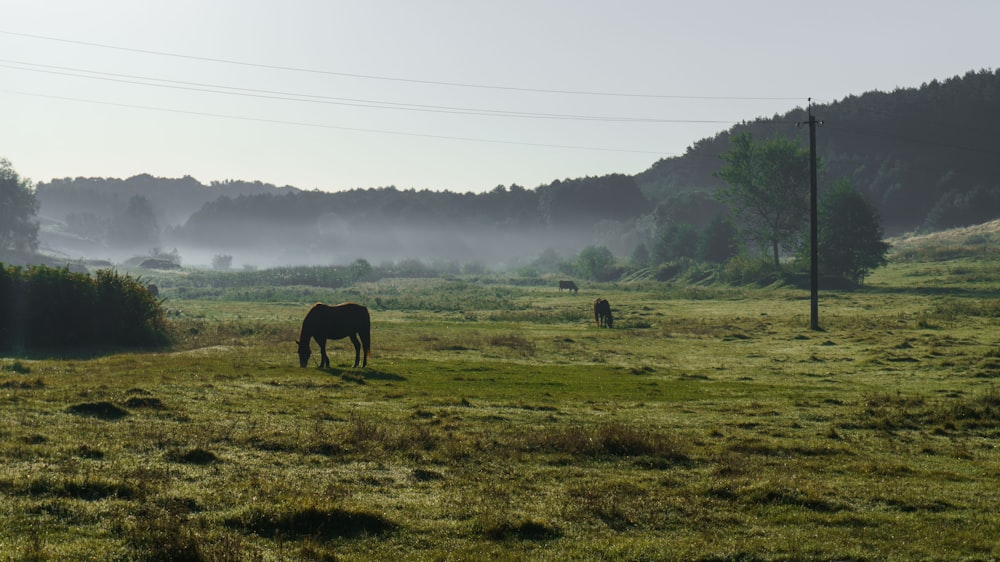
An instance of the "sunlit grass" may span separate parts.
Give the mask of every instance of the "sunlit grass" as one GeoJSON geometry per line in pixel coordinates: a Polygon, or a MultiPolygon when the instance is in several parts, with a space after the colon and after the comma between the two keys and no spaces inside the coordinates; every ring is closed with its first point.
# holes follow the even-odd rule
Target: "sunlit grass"
{"type": "Polygon", "coordinates": [[[999,556],[997,501],[1000,351],[994,302],[978,288],[967,294],[944,285],[935,265],[909,263],[877,271],[863,291],[821,294],[821,332],[809,331],[808,293],[785,289],[680,288],[652,283],[582,286],[578,296],[547,286],[501,286],[441,280],[361,285],[348,297],[371,307],[374,351],[368,369],[353,369],[353,348],[344,340],[330,342],[331,369],[298,368],[294,342],[308,303],[203,301],[166,300],[177,344],[169,350],[74,359],[0,358],[0,560],[321,560],[566,559],[589,560],[991,559],[999,556]],[[592,304],[597,295],[609,299],[617,320],[613,331],[594,326],[592,304]]]}

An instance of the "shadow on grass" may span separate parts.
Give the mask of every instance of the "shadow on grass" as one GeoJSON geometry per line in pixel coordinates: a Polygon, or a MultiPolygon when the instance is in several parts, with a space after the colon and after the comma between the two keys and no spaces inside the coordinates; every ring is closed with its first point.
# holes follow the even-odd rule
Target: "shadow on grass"
{"type": "Polygon", "coordinates": [[[172,350],[168,344],[161,346],[144,346],[138,347],[116,346],[86,346],[59,348],[40,348],[10,347],[0,348],[0,354],[10,359],[20,359],[37,361],[44,360],[78,360],[82,361],[96,359],[109,356],[123,354],[132,354],[155,353],[172,350]]]}
{"type": "Polygon", "coordinates": [[[919,295],[942,296],[963,297],[979,299],[987,299],[996,298],[996,292],[990,289],[971,289],[963,287],[924,286],[912,287],[876,286],[865,286],[860,288],[855,292],[860,292],[876,294],[903,295],[910,294],[919,295]]]}
{"type": "Polygon", "coordinates": [[[337,376],[346,381],[362,384],[366,381],[370,380],[393,381],[403,381],[408,380],[404,377],[393,373],[367,368],[360,369],[352,368],[324,368],[323,371],[332,375],[337,376]]]}

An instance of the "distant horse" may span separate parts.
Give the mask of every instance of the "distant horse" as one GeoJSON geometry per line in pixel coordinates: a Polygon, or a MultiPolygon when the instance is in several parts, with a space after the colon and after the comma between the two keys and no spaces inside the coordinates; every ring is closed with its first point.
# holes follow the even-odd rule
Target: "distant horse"
{"type": "Polygon", "coordinates": [[[599,298],[595,300],[594,309],[595,322],[598,327],[604,327],[613,328],[613,318],[609,302],[605,299],[599,298]]]}
{"type": "Polygon", "coordinates": [[[147,290],[153,297],[157,297],[159,296],[159,292],[158,288],[156,284],[151,283],[147,285],[147,290]]]}
{"type": "Polygon", "coordinates": [[[578,293],[578,288],[574,281],[568,280],[559,280],[559,290],[561,291],[565,289],[574,291],[574,293],[578,293]]]}
{"type": "Polygon", "coordinates": [[[356,351],[354,367],[357,368],[361,359],[361,346],[365,347],[363,367],[367,365],[367,359],[370,355],[370,316],[367,307],[352,303],[345,303],[334,306],[317,303],[312,307],[303,320],[299,338],[297,341],[300,367],[306,367],[311,354],[310,339],[315,339],[320,348],[322,359],[319,367],[329,367],[330,361],[326,351],[326,343],[328,339],[335,340],[349,337],[356,351]]]}

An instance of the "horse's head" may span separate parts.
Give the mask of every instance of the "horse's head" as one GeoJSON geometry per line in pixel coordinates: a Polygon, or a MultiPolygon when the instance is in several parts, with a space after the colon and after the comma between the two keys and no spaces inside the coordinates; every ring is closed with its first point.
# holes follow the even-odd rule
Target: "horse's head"
{"type": "Polygon", "coordinates": [[[304,340],[296,342],[298,346],[298,353],[300,361],[300,367],[306,367],[309,359],[311,355],[311,351],[308,338],[304,340]]]}
{"type": "Polygon", "coordinates": [[[609,310],[606,320],[608,329],[613,327],[613,317],[609,310]]]}

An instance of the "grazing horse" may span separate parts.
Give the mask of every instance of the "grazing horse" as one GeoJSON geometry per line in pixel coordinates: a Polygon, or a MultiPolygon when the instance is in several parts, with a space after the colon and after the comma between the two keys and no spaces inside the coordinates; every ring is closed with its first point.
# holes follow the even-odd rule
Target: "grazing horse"
{"type": "Polygon", "coordinates": [[[578,288],[574,281],[568,280],[559,280],[559,290],[562,291],[563,289],[570,290],[574,291],[575,294],[578,293],[578,288]]]}
{"type": "Polygon", "coordinates": [[[605,299],[599,298],[595,300],[594,309],[595,322],[598,327],[604,327],[613,328],[613,318],[609,302],[605,299]]]}
{"type": "Polygon", "coordinates": [[[156,284],[151,283],[147,285],[147,290],[153,297],[157,297],[159,296],[159,292],[158,288],[156,284]]]}
{"type": "Polygon", "coordinates": [[[370,355],[370,316],[367,307],[353,303],[345,303],[334,306],[317,303],[310,310],[304,318],[297,343],[301,368],[306,366],[311,354],[310,339],[315,339],[319,346],[322,357],[320,367],[329,367],[330,361],[326,351],[326,343],[328,339],[333,340],[349,337],[356,351],[354,367],[357,368],[361,359],[361,346],[365,347],[363,367],[367,365],[367,359],[370,355]]]}

